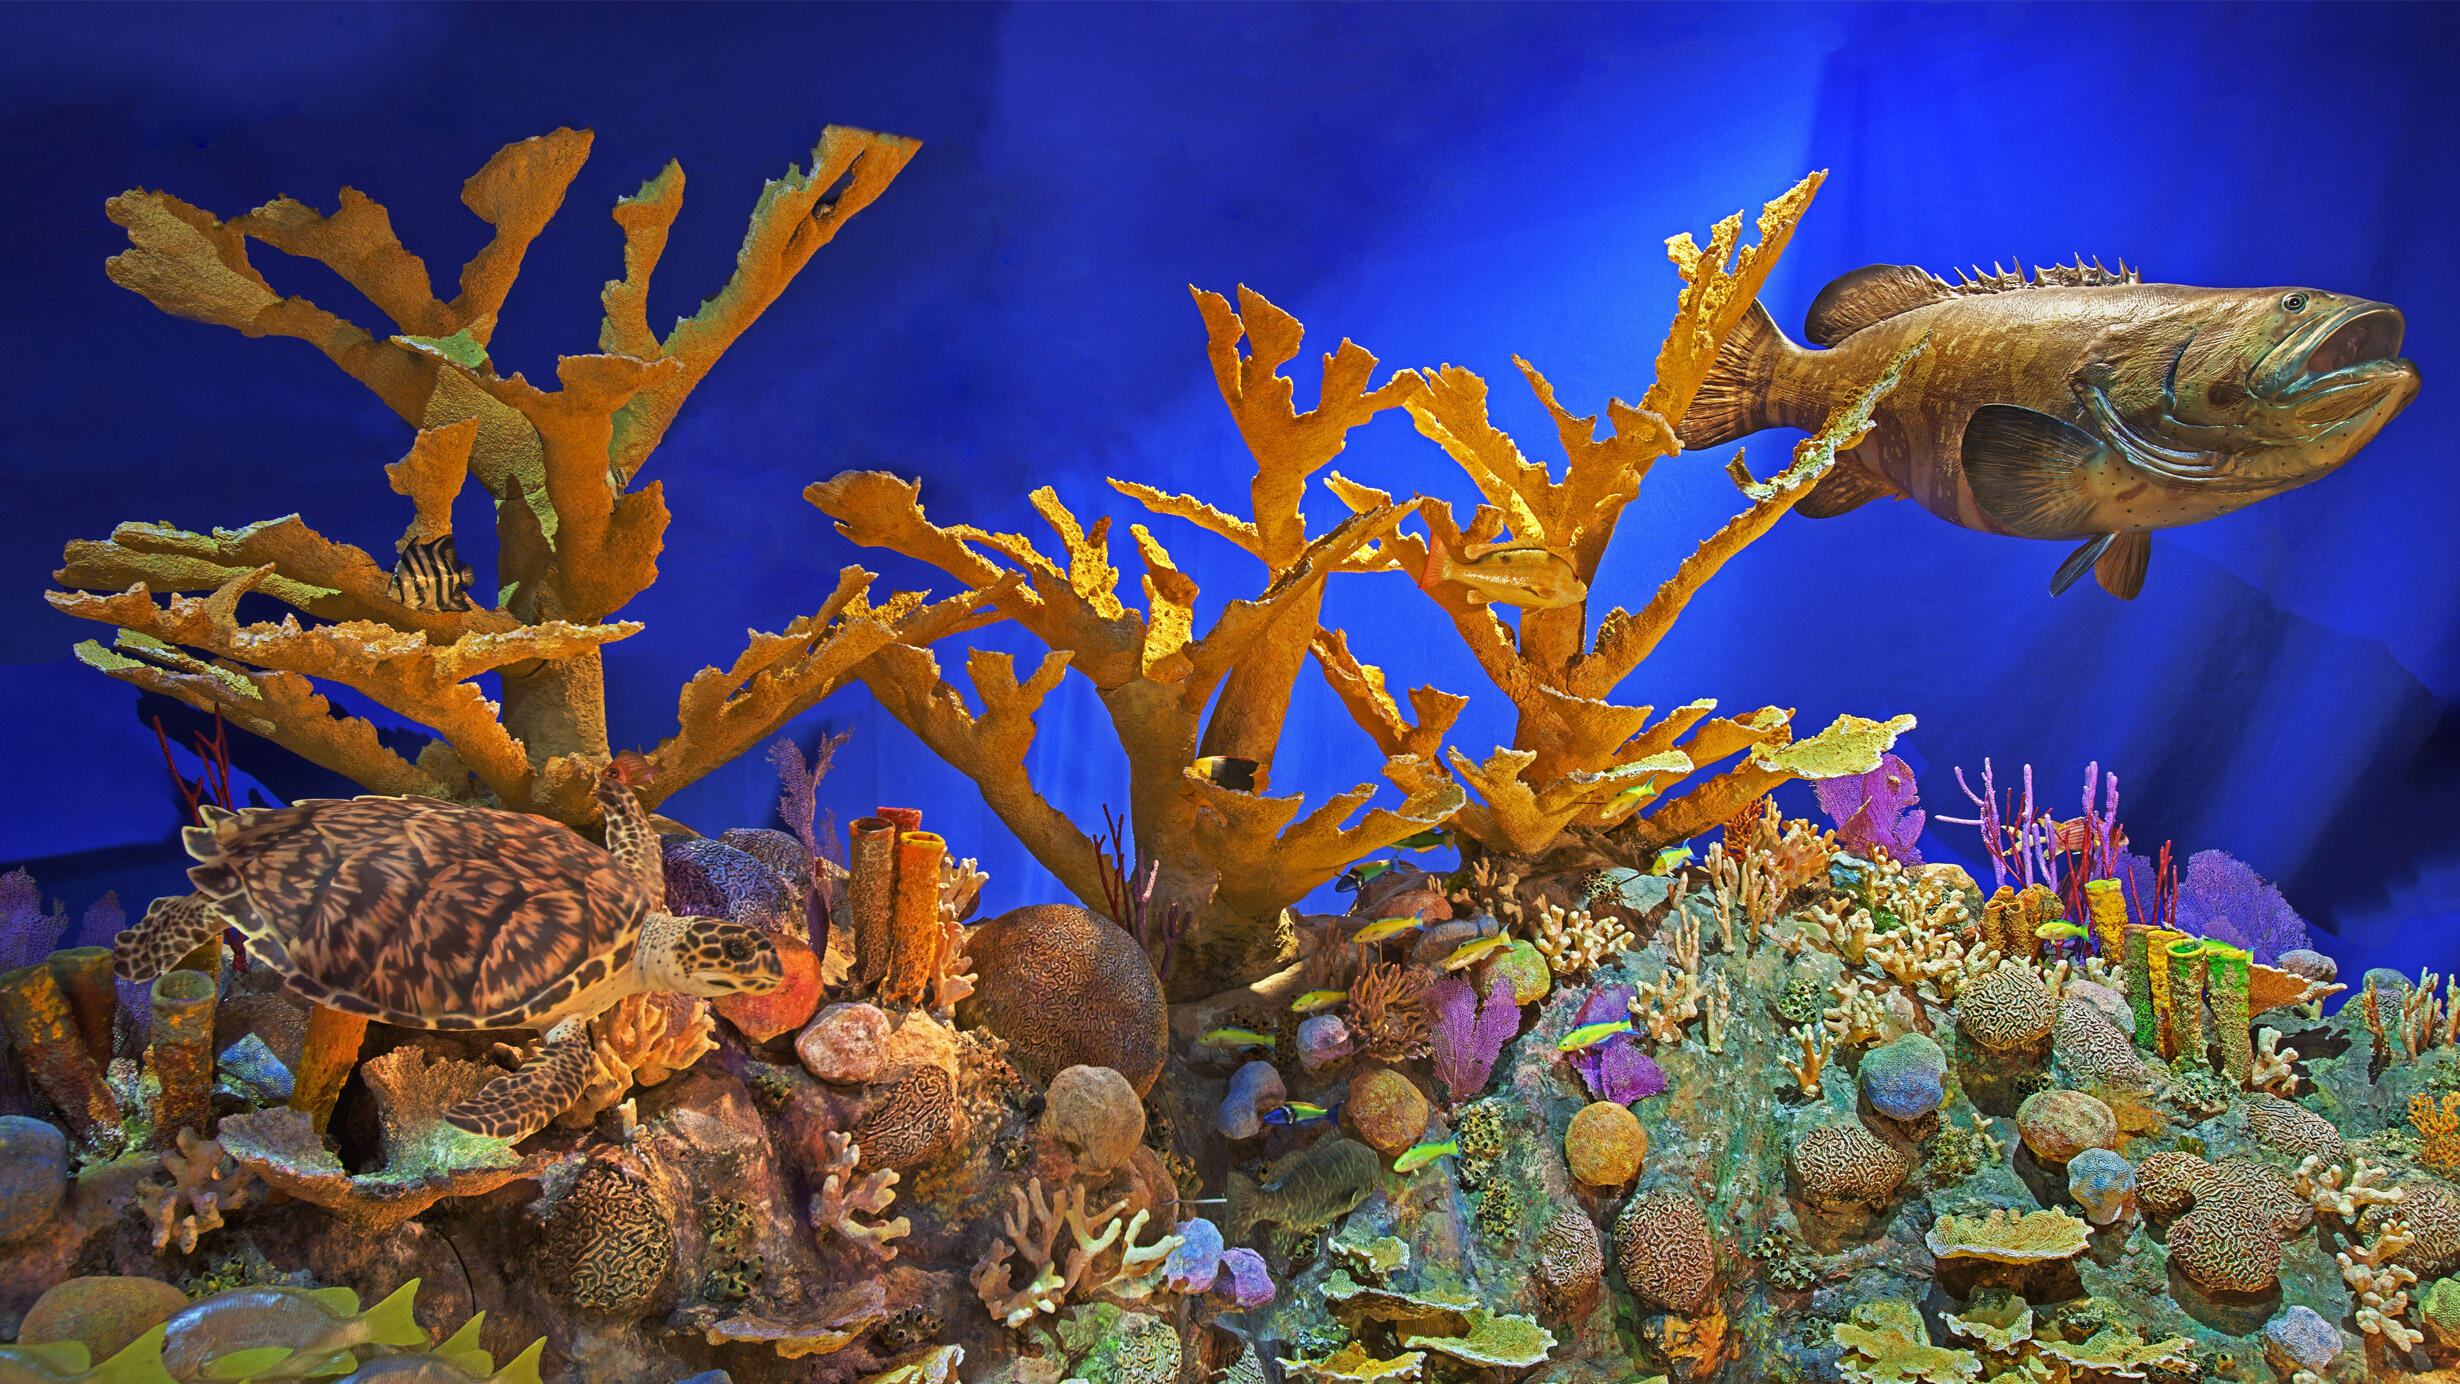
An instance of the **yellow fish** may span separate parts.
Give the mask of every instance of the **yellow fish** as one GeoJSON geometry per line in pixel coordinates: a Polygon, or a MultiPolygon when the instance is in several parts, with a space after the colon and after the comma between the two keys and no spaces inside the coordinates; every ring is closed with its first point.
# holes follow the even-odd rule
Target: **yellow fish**
{"type": "Polygon", "coordinates": [[[1651,865],[1651,874],[1669,875],[1690,861],[1693,853],[1690,845],[1679,845],[1665,848],[1656,853],[1651,865]]]}
{"type": "Polygon", "coordinates": [[[1470,604],[1502,603],[1528,609],[1557,609],[1585,600],[1587,589],[1564,554],[1536,543],[1513,542],[1497,544],[1470,544],[1464,548],[1461,561],[1439,552],[1431,557],[1421,583],[1426,589],[1452,582],[1468,588],[1470,604]]]}
{"type": "Polygon", "coordinates": [[[1291,1006],[1292,1012],[1303,1014],[1316,1013],[1347,1001],[1348,991],[1337,989],[1319,989],[1302,994],[1291,1006]]]}
{"type": "Polygon", "coordinates": [[[1442,968],[1448,971],[1463,969],[1509,948],[1512,939],[1505,935],[1499,935],[1471,940],[1454,949],[1442,962],[1442,968]]]}
{"type": "Polygon", "coordinates": [[[1258,761],[1227,756],[1211,756],[1195,760],[1192,767],[1198,774],[1216,785],[1236,791],[1255,792],[1258,766],[1258,761]]]}
{"type": "Polygon", "coordinates": [[[1430,1142],[1417,1144],[1404,1152],[1395,1160],[1394,1169],[1395,1173],[1409,1173],[1441,1157],[1459,1153],[1457,1141],[1448,1140],[1440,1143],[1430,1142]]]}
{"type": "Polygon", "coordinates": [[[1375,944],[1425,926],[1425,920],[1417,915],[1382,919],[1369,924],[1353,934],[1350,940],[1354,944],[1375,944]]]}
{"type": "Polygon", "coordinates": [[[1232,1027],[1222,1027],[1204,1034],[1198,1041],[1198,1046],[1230,1048],[1257,1047],[1271,1049],[1276,1046],[1276,1039],[1272,1036],[1248,1029],[1232,1027]]]}
{"type": "Polygon", "coordinates": [[[2068,940],[2087,936],[2087,930],[2080,926],[2061,920],[2051,920],[2036,927],[2035,936],[2040,939],[2049,940],[2068,940]]]}

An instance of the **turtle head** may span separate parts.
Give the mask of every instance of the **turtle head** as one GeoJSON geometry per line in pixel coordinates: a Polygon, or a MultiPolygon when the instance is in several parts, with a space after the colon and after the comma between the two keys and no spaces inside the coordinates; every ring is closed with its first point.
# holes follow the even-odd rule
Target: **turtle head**
{"type": "Polygon", "coordinates": [[[645,928],[642,946],[642,965],[654,989],[701,996],[772,992],[785,982],[784,964],[776,945],[760,930],[739,922],[703,917],[667,918],[668,926],[645,928]]]}

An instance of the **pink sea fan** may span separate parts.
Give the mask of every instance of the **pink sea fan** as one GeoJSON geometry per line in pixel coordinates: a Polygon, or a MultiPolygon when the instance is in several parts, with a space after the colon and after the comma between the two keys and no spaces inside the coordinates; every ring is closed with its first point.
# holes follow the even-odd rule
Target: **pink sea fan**
{"type": "Polygon", "coordinates": [[[1432,1042],[1435,1073],[1444,1084],[1454,1105],[1475,1097],[1485,1089],[1501,1047],[1518,1033],[1521,1016],[1508,976],[1493,976],[1482,1005],[1468,979],[1455,974],[1438,983],[1429,995],[1436,1016],[1432,1042]]]}
{"type": "Polygon", "coordinates": [[[1917,807],[1919,796],[1913,771],[1899,756],[1888,752],[1870,773],[1816,781],[1814,789],[1822,809],[1837,823],[1838,840],[1852,850],[1867,854],[1873,847],[1884,849],[1891,858],[1908,866],[1922,863],[1916,844],[1926,822],[1926,813],[1917,807]]]}

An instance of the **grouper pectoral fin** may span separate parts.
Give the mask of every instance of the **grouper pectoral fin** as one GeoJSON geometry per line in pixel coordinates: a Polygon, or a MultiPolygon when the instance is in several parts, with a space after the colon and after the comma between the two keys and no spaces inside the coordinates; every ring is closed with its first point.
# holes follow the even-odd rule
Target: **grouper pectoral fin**
{"type": "Polygon", "coordinates": [[[2150,534],[2139,530],[2116,536],[2093,566],[2096,579],[2105,591],[2121,600],[2132,600],[2140,593],[2147,571],[2150,547],[2150,534]]]}
{"type": "Polygon", "coordinates": [[[2087,468],[2106,453],[2101,440],[2047,413],[2015,405],[1987,404],[1975,409],[1961,437],[1960,458],[1967,482],[1982,511],[2009,531],[2020,536],[2053,538],[2087,530],[2095,498],[2087,491],[2087,468]]]}
{"type": "Polygon", "coordinates": [[[2061,595],[2079,580],[2088,570],[2092,570],[2105,552],[2110,549],[2117,535],[2103,534],[2082,543],[2063,560],[2051,579],[2050,591],[2053,596],[2061,595]]]}
{"type": "Polygon", "coordinates": [[[1857,459],[1849,456],[1839,459],[1828,475],[1818,482],[1807,496],[1796,504],[1795,512],[1810,518],[1821,519],[1842,515],[1878,498],[1896,498],[1897,492],[1889,483],[1857,459]]]}

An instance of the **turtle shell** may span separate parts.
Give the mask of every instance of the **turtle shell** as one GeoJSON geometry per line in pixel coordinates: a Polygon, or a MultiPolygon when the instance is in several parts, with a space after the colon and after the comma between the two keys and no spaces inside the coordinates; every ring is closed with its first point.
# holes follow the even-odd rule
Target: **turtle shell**
{"type": "Polygon", "coordinates": [[[219,903],[260,956],[302,994],[330,1007],[404,1026],[438,1029],[534,1027],[592,987],[628,968],[651,900],[644,881],[605,850],[544,817],[422,798],[364,797],[241,810],[184,833],[195,887],[219,903]]]}

